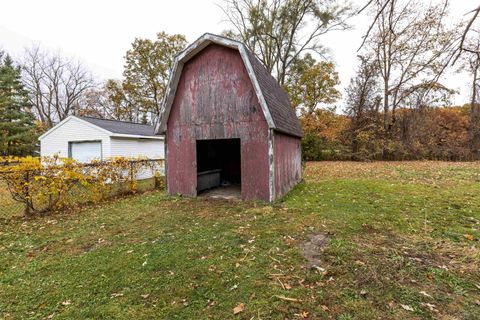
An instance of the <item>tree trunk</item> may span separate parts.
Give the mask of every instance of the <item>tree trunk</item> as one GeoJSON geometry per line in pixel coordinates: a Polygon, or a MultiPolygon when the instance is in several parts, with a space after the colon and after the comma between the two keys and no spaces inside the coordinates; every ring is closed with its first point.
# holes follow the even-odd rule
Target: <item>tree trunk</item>
{"type": "Polygon", "coordinates": [[[388,144],[390,139],[389,132],[390,131],[389,126],[390,119],[389,114],[389,88],[388,79],[384,79],[384,94],[383,105],[384,103],[383,109],[384,113],[383,126],[384,133],[383,136],[382,157],[383,160],[387,160],[388,156],[388,144]]]}
{"type": "Polygon", "coordinates": [[[472,90],[472,96],[470,108],[470,129],[469,127],[470,148],[473,160],[477,160],[480,159],[480,106],[477,101],[477,92],[478,70],[478,66],[476,66],[473,73],[472,90]]]}

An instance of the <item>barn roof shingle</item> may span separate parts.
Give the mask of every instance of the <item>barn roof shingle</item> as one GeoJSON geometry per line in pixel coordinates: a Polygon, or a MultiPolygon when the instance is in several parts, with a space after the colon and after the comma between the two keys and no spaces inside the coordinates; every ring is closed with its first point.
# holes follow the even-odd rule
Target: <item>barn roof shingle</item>
{"type": "Polygon", "coordinates": [[[303,134],[298,118],[296,117],[294,109],[292,107],[288,96],[284,89],[279,85],[275,78],[271,75],[260,61],[256,58],[252,52],[246,49],[246,52],[251,64],[265,99],[268,106],[276,128],[278,130],[292,135],[301,137],[303,134]]]}
{"type": "Polygon", "coordinates": [[[238,50],[243,60],[255,88],[269,127],[287,134],[298,137],[302,137],[303,133],[298,119],[292,107],[286,92],[258,59],[246,47],[243,43],[220,36],[207,33],[203,35],[178,55],[175,61],[172,74],[169,81],[160,119],[155,131],[158,134],[165,132],[170,110],[184,63],[185,63],[211,43],[222,45],[238,50]]]}

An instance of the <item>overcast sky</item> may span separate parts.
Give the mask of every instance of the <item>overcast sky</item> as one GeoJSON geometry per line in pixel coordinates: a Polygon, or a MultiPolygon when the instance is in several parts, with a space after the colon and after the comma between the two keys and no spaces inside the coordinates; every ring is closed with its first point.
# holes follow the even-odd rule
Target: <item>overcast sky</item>
{"type": "MultiPolygon", "coordinates": [[[[121,78],[125,54],[135,37],[154,38],[157,32],[162,31],[172,34],[177,33],[186,35],[188,42],[193,41],[205,32],[220,33],[229,25],[222,21],[223,13],[217,4],[222,0],[177,0],[171,1],[149,0],[88,0],[78,1],[52,0],[11,0],[2,2],[2,16],[0,20],[0,48],[18,57],[24,48],[36,43],[51,50],[60,50],[64,55],[73,56],[79,59],[89,67],[98,79],[121,78]]],[[[368,17],[358,16],[351,20],[352,30],[335,32],[325,36],[322,41],[328,48],[340,74],[342,92],[354,73],[357,62],[357,49],[368,24],[368,17]]],[[[456,74],[449,77],[445,84],[462,92],[455,99],[454,103],[463,104],[468,100],[467,77],[456,74]]],[[[472,0],[453,0],[454,5],[451,9],[453,19],[460,19],[464,14],[473,9],[472,0]]],[[[367,0],[351,0],[360,7],[367,0]]]]}

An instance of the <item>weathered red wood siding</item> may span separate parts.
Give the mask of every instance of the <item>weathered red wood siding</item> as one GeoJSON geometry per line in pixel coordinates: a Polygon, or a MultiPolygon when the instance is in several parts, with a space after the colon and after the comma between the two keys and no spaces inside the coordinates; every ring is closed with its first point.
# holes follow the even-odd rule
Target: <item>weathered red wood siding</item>
{"type": "Polygon", "coordinates": [[[299,138],[277,132],[274,133],[274,161],[275,183],[275,196],[277,199],[285,195],[294,186],[301,180],[301,146],[299,138]]]}
{"type": "Polygon", "coordinates": [[[242,199],[258,199],[269,200],[268,127],[248,74],[238,51],[217,45],[209,45],[184,65],[168,120],[166,140],[167,148],[167,186],[169,194],[180,194],[188,196],[195,196],[197,180],[196,171],[196,139],[218,139],[241,138],[241,169],[242,199]]]}

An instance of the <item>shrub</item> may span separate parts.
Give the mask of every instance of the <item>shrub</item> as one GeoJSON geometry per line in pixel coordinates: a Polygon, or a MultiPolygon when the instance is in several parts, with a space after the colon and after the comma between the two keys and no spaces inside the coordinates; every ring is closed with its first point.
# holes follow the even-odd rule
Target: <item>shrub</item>
{"type": "Polygon", "coordinates": [[[12,198],[25,205],[25,214],[30,215],[52,211],[56,211],[84,203],[97,203],[111,196],[114,188],[116,193],[137,192],[137,177],[142,170],[151,170],[158,177],[158,167],[164,162],[160,160],[152,161],[145,159],[113,158],[108,161],[94,161],[88,164],[79,163],[74,160],[55,156],[40,158],[29,157],[21,158],[4,158],[0,160],[4,164],[0,169],[0,174],[5,181],[12,198]]]}

